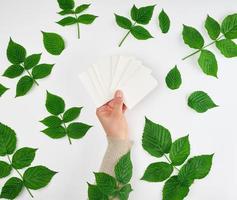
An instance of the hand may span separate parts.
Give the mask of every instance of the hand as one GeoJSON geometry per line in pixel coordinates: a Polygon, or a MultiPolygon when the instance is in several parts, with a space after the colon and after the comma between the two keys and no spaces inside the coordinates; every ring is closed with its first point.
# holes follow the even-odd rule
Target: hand
{"type": "Polygon", "coordinates": [[[112,137],[118,139],[127,139],[128,137],[128,127],[126,119],[124,115],[125,111],[126,111],[126,107],[124,104],[122,91],[118,90],[115,94],[113,99],[104,105],[96,109],[96,114],[106,133],[108,137],[112,137]]]}

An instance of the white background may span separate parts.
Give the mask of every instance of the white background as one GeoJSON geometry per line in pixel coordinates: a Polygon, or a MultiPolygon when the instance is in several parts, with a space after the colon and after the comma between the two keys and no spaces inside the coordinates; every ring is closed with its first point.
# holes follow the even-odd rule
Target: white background
{"type": "MultiPolygon", "coordinates": [[[[43,164],[59,172],[52,180],[48,187],[38,191],[33,191],[36,200],[85,200],[87,196],[87,182],[94,183],[93,172],[98,170],[106,147],[106,140],[102,129],[96,118],[94,104],[79,81],[77,75],[102,56],[121,54],[126,55],[132,55],[140,59],[153,70],[153,74],[157,79],[159,84],[157,89],[132,110],[127,112],[131,136],[135,143],[132,153],[132,158],[134,166],[134,175],[132,181],[133,191],[130,196],[130,200],[150,200],[161,199],[163,183],[148,183],[139,180],[148,164],[160,160],[152,157],[143,150],[141,144],[141,139],[145,116],[171,130],[173,140],[189,133],[192,150],[191,155],[215,153],[213,165],[211,172],[207,178],[195,182],[186,200],[232,200],[237,198],[236,193],[235,171],[236,165],[236,105],[237,99],[236,90],[237,58],[225,59],[213,45],[210,49],[216,54],[219,65],[218,79],[206,76],[201,71],[197,64],[197,55],[183,62],[180,59],[193,51],[183,44],[181,35],[182,24],[191,25],[201,31],[205,38],[206,43],[210,42],[204,27],[204,20],[208,14],[220,21],[227,15],[237,11],[237,5],[235,0],[199,0],[194,1],[186,0],[175,1],[167,0],[153,1],[138,0],[130,1],[112,0],[82,1],[85,3],[92,2],[91,8],[87,12],[100,16],[91,26],[81,25],[81,40],[76,39],[76,26],[62,27],[54,23],[62,18],[55,13],[59,10],[56,0],[0,0],[0,52],[1,74],[10,65],[6,56],[6,49],[10,37],[25,47],[29,54],[43,52],[41,62],[56,63],[52,73],[48,78],[39,81],[41,87],[34,87],[28,95],[15,99],[15,87],[17,80],[11,80],[0,76],[0,82],[11,88],[0,100],[0,121],[10,126],[16,131],[18,139],[18,147],[30,146],[39,148],[33,165],[43,164]],[[38,121],[48,115],[45,106],[46,89],[55,94],[62,96],[65,100],[67,107],[76,106],[85,106],[79,120],[94,125],[87,135],[81,140],[73,140],[73,145],[69,145],[67,139],[53,140],[39,131],[45,128],[38,121]],[[116,25],[113,13],[128,16],[130,9],[134,3],[139,7],[149,4],[157,4],[153,18],[147,27],[155,38],[147,41],[138,41],[130,36],[120,49],[117,45],[126,32],[116,25]],[[186,103],[188,94],[196,90],[202,90],[207,92],[220,107],[211,110],[203,114],[199,114],[190,109],[186,103]],[[50,55],[43,49],[42,36],[40,30],[59,33],[66,39],[66,50],[59,56],[50,55]],[[178,91],[172,91],[167,88],[164,81],[166,74],[177,63],[184,79],[182,86],[178,91]],[[160,32],[157,23],[157,16],[163,7],[169,15],[171,20],[171,28],[168,34],[164,35],[160,32]]],[[[25,190],[18,199],[30,199],[28,194],[25,190]]],[[[0,185],[2,186],[7,179],[2,179],[0,185]]]]}

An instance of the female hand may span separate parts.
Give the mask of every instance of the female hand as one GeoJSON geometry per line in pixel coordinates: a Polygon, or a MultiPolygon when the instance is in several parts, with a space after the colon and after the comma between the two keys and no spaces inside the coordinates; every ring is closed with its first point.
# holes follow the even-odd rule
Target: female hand
{"type": "Polygon", "coordinates": [[[126,107],[124,104],[122,91],[118,90],[115,94],[113,99],[109,102],[102,106],[98,108],[97,108],[96,112],[97,116],[103,127],[108,137],[112,137],[116,139],[127,139],[128,137],[128,127],[126,119],[124,115],[125,111],[126,111],[126,107]]]}

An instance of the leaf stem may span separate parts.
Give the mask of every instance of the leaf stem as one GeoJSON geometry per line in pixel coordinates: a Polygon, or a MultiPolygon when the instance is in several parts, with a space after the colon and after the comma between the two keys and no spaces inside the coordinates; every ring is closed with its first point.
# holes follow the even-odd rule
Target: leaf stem
{"type": "Polygon", "coordinates": [[[135,22],[127,33],[121,41],[118,46],[121,47],[124,42],[128,36],[131,32],[131,30],[136,24],[136,22],[135,22]]]}
{"type": "MultiPolygon", "coordinates": [[[[67,127],[65,123],[63,121],[63,126],[65,129],[66,134],[70,145],[72,144],[71,138],[68,136],[67,131],[67,127]]],[[[60,114],[61,120],[63,120],[63,116],[61,115],[60,114]]]]}
{"type": "Polygon", "coordinates": [[[23,179],[23,176],[18,169],[16,169],[12,166],[12,162],[8,154],[7,156],[8,160],[13,169],[16,171],[22,180],[25,187],[31,197],[34,198],[34,197],[29,188],[25,186],[23,179]]]}
{"type": "Polygon", "coordinates": [[[25,69],[24,65],[22,66],[24,69],[33,80],[38,87],[39,85],[39,83],[34,79],[32,75],[29,71],[30,70],[25,69]]]}
{"type": "Polygon", "coordinates": [[[170,164],[178,171],[180,171],[176,166],[172,165],[172,162],[171,161],[165,153],[164,155],[165,157],[170,164]]]}
{"type": "Polygon", "coordinates": [[[75,16],[77,23],[76,21],[77,27],[77,31],[78,39],[80,39],[80,29],[77,15],[75,12],[75,16]]]}

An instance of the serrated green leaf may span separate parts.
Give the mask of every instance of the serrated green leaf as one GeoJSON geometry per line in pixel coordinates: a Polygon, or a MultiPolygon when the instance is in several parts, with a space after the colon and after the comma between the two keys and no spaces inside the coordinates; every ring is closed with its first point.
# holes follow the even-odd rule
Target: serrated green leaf
{"type": "Polygon", "coordinates": [[[115,166],[114,170],[117,181],[123,184],[126,184],[131,180],[133,167],[132,164],[130,156],[130,150],[129,152],[121,157],[115,166]]]}
{"type": "Polygon", "coordinates": [[[83,137],[84,135],[85,137],[85,135],[92,126],[82,123],[77,122],[69,124],[69,126],[67,128],[67,133],[69,137],[75,139],[79,139],[83,137]]]}
{"type": "Polygon", "coordinates": [[[148,6],[142,7],[139,8],[139,9],[134,5],[131,10],[131,16],[134,21],[140,24],[141,24],[145,25],[149,23],[152,17],[155,5],[148,6]]]}
{"type": "Polygon", "coordinates": [[[184,164],[180,170],[178,176],[179,181],[183,184],[186,184],[195,179],[201,179],[207,176],[209,173],[211,169],[212,164],[213,154],[211,155],[206,155],[196,156],[188,160],[187,163],[184,164]]]}
{"type": "Polygon", "coordinates": [[[12,154],[15,151],[16,147],[16,143],[17,139],[16,138],[16,134],[14,130],[7,126],[1,123],[0,124],[0,156],[4,156],[12,154]]]}
{"type": "Polygon", "coordinates": [[[63,10],[57,13],[59,14],[63,16],[63,15],[74,14],[75,12],[74,11],[70,9],[65,9],[67,10],[63,10]]]}
{"type": "Polygon", "coordinates": [[[182,164],[183,164],[190,154],[190,150],[189,137],[187,136],[183,137],[182,137],[173,142],[171,148],[169,155],[171,162],[172,160],[172,165],[178,166],[182,164]]]}
{"type": "Polygon", "coordinates": [[[79,6],[75,9],[75,13],[78,14],[84,11],[89,8],[90,4],[83,4],[79,6]]]}
{"type": "Polygon", "coordinates": [[[159,15],[158,20],[159,18],[159,25],[162,32],[163,33],[167,33],[169,31],[170,25],[170,21],[169,17],[163,9],[162,10],[159,15]]]}
{"type": "Polygon", "coordinates": [[[171,178],[166,181],[163,190],[163,200],[182,200],[188,195],[189,191],[189,187],[185,186],[182,185],[179,181],[177,177],[178,176],[172,176],[171,178]]]}
{"type": "Polygon", "coordinates": [[[65,108],[65,104],[64,100],[60,97],[56,95],[52,94],[47,91],[46,106],[47,109],[49,113],[53,114],[54,115],[58,115],[64,112],[65,108]]]}
{"type": "Polygon", "coordinates": [[[131,33],[136,39],[141,40],[146,40],[154,37],[149,33],[150,32],[141,26],[133,26],[131,29],[131,33]]]}
{"type": "Polygon", "coordinates": [[[18,64],[14,64],[16,65],[11,65],[11,66],[7,68],[3,74],[3,76],[10,78],[15,78],[19,76],[24,72],[24,68],[20,65],[18,64]]]}
{"type": "Polygon", "coordinates": [[[206,112],[208,110],[217,107],[217,106],[209,96],[208,94],[202,91],[195,91],[189,96],[188,101],[188,106],[195,110],[196,111],[200,113],[206,112]]]}
{"type": "Polygon", "coordinates": [[[201,50],[201,53],[198,60],[199,65],[204,73],[211,76],[217,77],[218,67],[217,61],[214,54],[211,51],[207,50],[203,50],[205,49],[201,50]]]}
{"type": "Polygon", "coordinates": [[[118,25],[119,26],[122,28],[130,30],[132,26],[132,23],[128,18],[115,14],[116,22],[118,25]]]}
{"type": "Polygon", "coordinates": [[[181,74],[178,69],[176,65],[175,67],[170,70],[167,75],[165,80],[166,82],[167,87],[173,90],[178,89],[182,83],[182,79],[181,74]]]}
{"type": "Polygon", "coordinates": [[[225,57],[229,58],[236,57],[237,55],[237,44],[231,40],[229,39],[221,39],[223,40],[216,41],[216,46],[225,57]]]}
{"type": "Polygon", "coordinates": [[[63,121],[66,123],[74,120],[79,117],[82,107],[73,107],[69,109],[63,114],[63,121]]]}
{"type": "Polygon", "coordinates": [[[3,178],[7,176],[11,173],[12,168],[11,165],[10,165],[7,163],[3,161],[0,161],[0,178],[3,178]]]}
{"type": "Polygon", "coordinates": [[[115,178],[105,173],[101,172],[99,173],[94,173],[96,180],[96,184],[100,191],[106,195],[108,195],[108,196],[113,194],[116,189],[117,185],[116,180],[115,178]]]}
{"type": "Polygon", "coordinates": [[[50,75],[51,72],[54,65],[55,64],[42,64],[35,66],[32,70],[32,75],[34,79],[41,79],[47,77],[49,75],[50,75]]]}
{"type": "Polygon", "coordinates": [[[12,166],[16,169],[20,169],[30,166],[33,161],[35,157],[35,153],[37,149],[29,148],[30,147],[25,147],[20,149],[15,152],[12,158],[12,166]]]}
{"type": "Polygon", "coordinates": [[[98,16],[93,15],[89,14],[82,14],[84,15],[80,15],[77,20],[79,23],[86,24],[90,24],[94,22],[94,21],[98,16]]]}
{"type": "Polygon", "coordinates": [[[66,133],[65,129],[61,126],[57,127],[50,127],[42,131],[44,133],[50,137],[50,138],[57,139],[64,137],[66,134],[66,133]]]}
{"type": "Polygon", "coordinates": [[[56,23],[62,26],[66,26],[76,24],[74,23],[78,23],[77,22],[76,18],[72,17],[66,17],[61,20],[57,22],[56,23]]]}
{"type": "Polygon", "coordinates": [[[51,54],[54,55],[60,55],[65,48],[64,40],[63,39],[59,34],[55,33],[43,32],[42,30],[43,37],[43,41],[45,49],[51,54]]]}
{"type": "Polygon", "coordinates": [[[49,184],[49,183],[53,177],[57,172],[51,170],[44,166],[34,166],[36,167],[31,167],[26,170],[23,175],[23,177],[24,185],[29,188],[35,190],[37,190],[44,187],[49,184]]]}
{"type": "Polygon", "coordinates": [[[88,196],[89,200],[109,200],[109,197],[104,194],[99,190],[98,186],[94,185],[88,184],[88,196]]]}
{"type": "Polygon", "coordinates": [[[236,13],[234,14],[228,15],[223,21],[221,25],[221,31],[227,39],[236,39],[237,37],[237,15],[236,13]]]}
{"type": "Polygon", "coordinates": [[[9,61],[13,64],[19,64],[23,62],[26,56],[26,51],[24,47],[19,44],[15,43],[10,37],[10,40],[8,44],[7,51],[7,57],[9,61]]]}
{"type": "Polygon", "coordinates": [[[41,52],[40,54],[33,54],[27,57],[26,58],[24,62],[24,68],[28,70],[32,68],[38,64],[41,58],[41,54],[42,56],[41,52]]]}
{"type": "Polygon", "coordinates": [[[184,42],[190,47],[196,49],[201,49],[204,45],[204,40],[201,34],[194,28],[190,26],[183,25],[183,31],[182,33],[184,42]]]}
{"type": "Polygon", "coordinates": [[[127,184],[125,185],[119,190],[118,195],[120,200],[128,200],[130,192],[132,192],[132,188],[130,184],[127,184]]]}
{"type": "Polygon", "coordinates": [[[207,31],[209,36],[212,40],[216,40],[220,34],[220,26],[218,22],[214,19],[208,15],[205,22],[205,27],[207,31]]]}
{"type": "Polygon", "coordinates": [[[23,184],[22,180],[16,177],[13,177],[9,179],[4,185],[1,192],[0,197],[1,198],[10,199],[14,199],[19,195],[22,190],[23,186],[23,184]]]}
{"type": "Polygon", "coordinates": [[[151,164],[147,167],[143,176],[141,179],[149,182],[161,182],[167,179],[172,174],[173,170],[173,166],[168,163],[164,162],[156,162],[151,164]]]}
{"type": "Polygon", "coordinates": [[[6,87],[0,83],[0,98],[9,88],[6,87]]]}
{"type": "Polygon", "coordinates": [[[64,10],[73,9],[75,5],[75,4],[74,0],[57,0],[60,8],[64,10]]]}
{"type": "Polygon", "coordinates": [[[55,116],[51,116],[47,117],[40,121],[42,123],[46,126],[49,127],[57,127],[61,126],[62,122],[62,121],[59,117],[55,116]]]}
{"type": "Polygon", "coordinates": [[[29,76],[24,76],[18,81],[16,89],[16,97],[23,96],[32,88],[33,84],[33,79],[29,76]]]}
{"type": "Polygon", "coordinates": [[[145,150],[150,154],[153,156],[158,157],[162,157],[165,153],[169,153],[171,146],[172,142],[171,137],[169,130],[162,126],[153,122],[147,118],[145,118],[145,125],[143,133],[142,141],[142,145],[145,150]]]}

